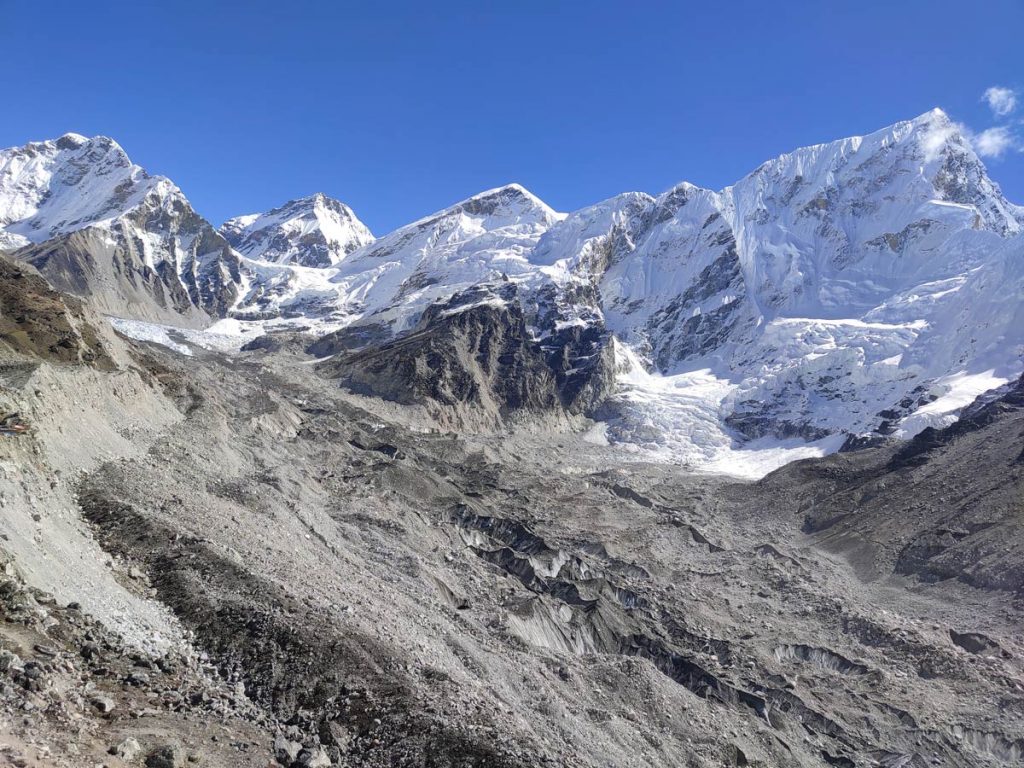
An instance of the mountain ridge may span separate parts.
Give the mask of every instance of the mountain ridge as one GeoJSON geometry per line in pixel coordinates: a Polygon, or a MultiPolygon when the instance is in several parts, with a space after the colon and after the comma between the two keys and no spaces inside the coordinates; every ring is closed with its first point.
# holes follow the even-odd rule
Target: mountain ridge
{"type": "MultiPolygon", "coordinates": [[[[866,139],[795,151],[721,192],[681,183],[657,196],[630,192],[565,216],[517,184],[490,189],[324,262],[317,195],[291,202],[250,232],[253,258],[237,251],[167,182],[156,185],[111,145],[74,136],[0,155],[0,204],[13,248],[0,258],[0,679],[1,751],[13,764],[68,768],[91,765],[384,768],[388,766],[681,766],[1004,768],[1024,758],[1024,644],[1021,637],[1024,563],[1024,232],[978,160],[937,114],[866,139]]],[[[260,216],[235,219],[234,239],[260,216]]]]}
{"type": "MultiPolygon", "coordinates": [[[[1017,376],[1024,348],[1015,296],[1023,289],[1024,209],[1007,202],[960,129],[939,109],[868,134],[805,147],[774,157],[719,192],[682,182],[657,196],[627,192],[570,214],[558,213],[518,183],[486,190],[375,239],[346,205],[316,193],[263,213],[231,218],[218,231],[197,215],[172,183],[132,165],[115,141],[70,135],[20,149],[48,156],[72,154],[20,183],[18,150],[4,150],[0,176],[0,235],[9,244],[37,233],[12,255],[35,265],[60,289],[101,298],[103,312],[137,320],[204,325],[229,317],[270,333],[298,329],[343,356],[438,322],[436,309],[512,301],[520,307],[532,343],[560,350],[568,327],[591,328],[589,339],[620,340],[631,356],[613,364],[622,370],[641,365],[650,377],[622,376],[610,396],[611,411],[654,421],[680,434],[697,428],[685,418],[676,427],[666,421],[673,390],[692,386],[694,372],[707,369],[715,383],[701,417],[717,423],[709,440],[730,455],[757,441],[817,441],[832,435],[869,436],[901,435],[954,418],[968,389],[1017,376]],[[1009,300],[992,296],[999,279],[1009,300]],[[955,348],[944,349],[942,338],[957,339],[955,348]],[[985,316],[982,335],[972,329],[985,316]]],[[[681,442],[655,436],[643,444],[656,452],[681,442]]],[[[614,427],[611,433],[637,439],[632,424],[614,427]]],[[[707,461],[703,444],[683,460],[707,461]]]]}
{"type": "Polygon", "coordinates": [[[18,260],[32,263],[59,290],[91,298],[103,312],[166,322],[178,321],[189,326],[209,324],[211,316],[224,315],[235,301],[241,281],[238,257],[205,219],[198,215],[179,188],[165,177],[151,175],[131,161],[118,143],[106,137],[85,138],[77,134],[66,134],[61,138],[0,151],[0,247],[18,260]]]}

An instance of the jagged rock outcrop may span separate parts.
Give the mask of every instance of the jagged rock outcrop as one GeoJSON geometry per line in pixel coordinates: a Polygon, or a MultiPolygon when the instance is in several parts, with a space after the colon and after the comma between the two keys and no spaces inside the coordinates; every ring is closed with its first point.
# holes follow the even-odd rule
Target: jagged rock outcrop
{"type": "Polygon", "coordinates": [[[426,405],[448,423],[482,422],[492,425],[523,416],[579,414],[587,412],[602,399],[612,385],[612,362],[607,334],[593,327],[567,327],[540,342],[530,335],[523,310],[515,300],[515,287],[504,285],[491,290],[470,291],[428,309],[415,330],[399,338],[352,353],[341,352],[318,366],[320,371],[355,392],[383,397],[399,403],[426,405]]]}

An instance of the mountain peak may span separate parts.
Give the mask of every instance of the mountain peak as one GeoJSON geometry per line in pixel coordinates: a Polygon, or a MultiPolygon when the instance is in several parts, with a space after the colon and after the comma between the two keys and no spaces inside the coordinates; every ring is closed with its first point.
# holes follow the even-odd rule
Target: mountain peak
{"type": "Polygon", "coordinates": [[[30,143],[0,151],[0,225],[5,231],[3,237],[6,247],[19,247],[31,242],[40,242],[58,234],[107,220],[137,204],[164,179],[149,176],[142,168],[133,164],[126,153],[113,139],[103,136],[88,138],[76,133],[67,133],[57,139],[30,143]]]}
{"type": "Polygon", "coordinates": [[[236,250],[252,259],[277,263],[311,267],[327,267],[338,263],[353,251],[373,241],[374,236],[347,205],[320,192],[290,201],[267,212],[236,217],[229,220],[222,225],[220,232],[236,250]]]}
{"type": "Polygon", "coordinates": [[[474,216],[479,215],[487,216],[508,214],[534,216],[550,224],[565,218],[565,215],[557,212],[519,183],[511,183],[484,191],[470,197],[453,206],[449,211],[460,211],[474,216]]]}
{"type": "Polygon", "coordinates": [[[951,124],[952,120],[944,110],[938,107],[936,107],[924,113],[909,121],[915,124],[934,124],[938,123],[945,124],[951,124]]]}
{"type": "Polygon", "coordinates": [[[96,162],[98,158],[106,157],[113,158],[118,164],[126,167],[133,165],[126,152],[117,141],[110,137],[102,135],[89,137],[73,132],[69,132],[54,140],[41,142],[41,147],[51,147],[58,152],[70,152],[80,155],[84,153],[89,154],[89,162],[96,162]]]}
{"type": "Polygon", "coordinates": [[[467,199],[479,199],[502,195],[523,197],[526,198],[538,199],[522,185],[516,182],[512,182],[504,185],[483,191],[467,199]]]}
{"type": "Polygon", "coordinates": [[[319,191],[312,194],[291,200],[272,210],[278,210],[290,207],[301,207],[303,206],[311,208],[318,206],[331,205],[345,205],[341,202],[319,191]]]}
{"type": "Polygon", "coordinates": [[[90,297],[95,307],[107,313],[149,320],[170,320],[199,325],[209,322],[210,315],[222,314],[234,298],[238,278],[237,259],[227,245],[193,209],[179,189],[167,178],[151,175],[131,161],[120,145],[110,137],[66,133],[58,138],[0,151],[0,248],[36,266],[57,289],[90,297]]]}
{"type": "Polygon", "coordinates": [[[89,141],[88,137],[72,132],[68,132],[55,141],[55,145],[61,149],[72,149],[80,147],[89,141]]]}

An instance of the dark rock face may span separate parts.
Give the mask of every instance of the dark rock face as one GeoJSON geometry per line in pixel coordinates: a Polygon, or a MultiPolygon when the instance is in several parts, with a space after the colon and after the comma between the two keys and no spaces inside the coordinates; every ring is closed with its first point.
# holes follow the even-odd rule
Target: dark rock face
{"type": "Polygon", "coordinates": [[[908,442],[842,453],[821,460],[797,462],[768,475],[759,485],[794,500],[803,513],[803,532],[820,537],[825,547],[843,552],[855,552],[874,576],[896,573],[932,583],[954,578],[975,587],[1020,593],[1024,588],[1024,506],[1024,476],[1019,458],[1024,440],[1024,377],[1000,398],[967,412],[959,421],[944,430],[927,429],[908,442]]]}
{"type": "Polygon", "coordinates": [[[943,154],[943,163],[933,181],[936,190],[947,200],[961,204],[976,206],[985,222],[994,228],[1001,236],[1006,236],[1010,230],[1003,220],[992,196],[993,184],[988,178],[984,168],[977,160],[958,148],[946,147],[943,154]]]}
{"type": "Polygon", "coordinates": [[[725,239],[726,250],[714,261],[702,270],[696,282],[682,294],[651,317],[647,330],[649,335],[659,340],[654,352],[654,362],[659,370],[666,371],[677,362],[710,353],[724,344],[741,323],[745,292],[740,263],[732,234],[726,234],[725,239]],[[702,302],[727,291],[733,298],[710,311],[694,312],[702,302]]]}
{"type": "Polygon", "coordinates": [[[614,385],[612,348],[609,342],[609,335],[600,324],[566,326],[543,341],[542,348],[548,368],[554,373],[557,392],[562,406],[572,413],[587,413],[602,401],[614,385]]]}
{"type": "Polygon", "coordinates": [[[607,393],[612,382],[611,349],[604,328],[593,325],[566,326],[537,341],[528,332],[525,314],[514,298],[514,290],[507,285],[497,297],[484,288],[460,294],[425,313],[416,330],[393,341],[349,354],[343,352],[320,366],[321,371],[356,392],[378,396],[404,404],[429,402],[450,408],[460,406],[479,408],[503,418],[518,412],[543,413],[553,411],[585,413],[607,393]]]}
{"type": "Polygon", "coordinates": [[[0,348],[51,362],[85,364],[108,370],[115,367],[104,347],[97,331],[90,321],[81,303],[76,299],[53,290],[31,267],[13,262],[0,255],[0,348]]]}
{"type": "Polygon", "coordinates": [[[806,424],[775,418],[760,401],[745,401],[737,405],[737,410],[724,418],[724,423],[748,439],[754,440],[768,436],[781,439],[798,438],[808,441],[814,441],[829,436],[829,431],[806,424]]]}
{"type": "Polygon", "coordinates": [[[361,324],[349,326],[319,337],[308,346],[306,351],[315,357],[320,358],[347,352],[352,352],[388,341],[391,337],[391,332],[388,326],[381,324],[361,324]]]}

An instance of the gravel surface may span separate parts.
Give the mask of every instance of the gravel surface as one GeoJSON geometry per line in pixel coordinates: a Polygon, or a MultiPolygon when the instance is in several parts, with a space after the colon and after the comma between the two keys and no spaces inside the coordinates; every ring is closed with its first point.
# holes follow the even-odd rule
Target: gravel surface
{"type": "Polygon", "coordinates": [[[3,440],[2,547],[10,557],[0,618],[0,758],[13,765],[404,766],[1002,766],[1024,760],[1024,679],[1020,589],[1021,453],[1024,418],[1011,398],[958,434],[926,433],[918,441],[789,465],[756,485],[639,462],[570,428],[563,416],[511,432],[443,433],[418,410],[344,392],[295,352],[263,349],[231,356],[198,349],[189,357],[141,344],[116,372],[44,360],[5,380],[2,406],[20,408],[35,427],[28,435],[3,440]]]}

